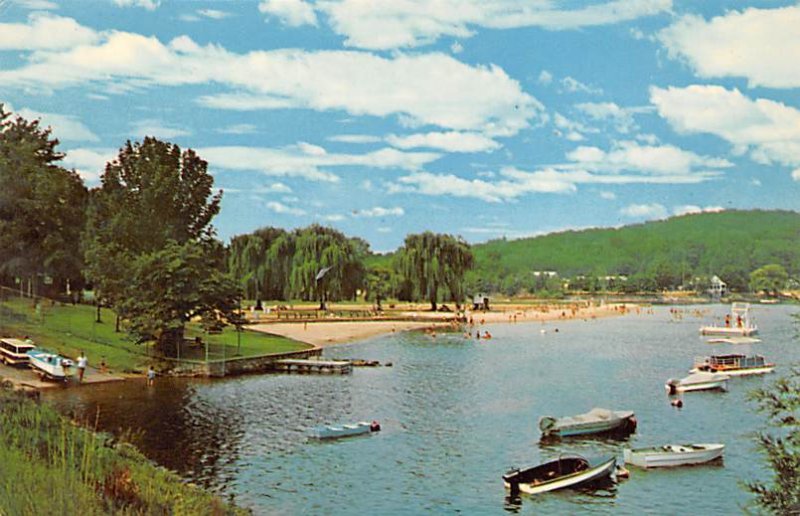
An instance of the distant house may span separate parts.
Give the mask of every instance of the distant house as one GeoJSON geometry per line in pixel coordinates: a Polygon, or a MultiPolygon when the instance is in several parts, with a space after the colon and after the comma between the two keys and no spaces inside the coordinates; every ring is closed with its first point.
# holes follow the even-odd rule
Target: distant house
{"type": "Polygon", "coordinates": [[[490,300],[488,295],[484,293],[480,293],[473,296],[473,310],[490,310],[490,300]]]}
{"type": "Polygon", "coordinates": [[[709,293],[713,298],[718,299],[725,296],[727,293],[727,284],[718,277],[719,276],[714,275],[710,281],[710,286],[708,290],[709,293]]]}
{"type": "Polygon", "coordinates": [[[549,278],[554,277],[558,277],[558,273],[555,271],[533,271],[534,278],[535,277],[544,277],[549,278]]]}

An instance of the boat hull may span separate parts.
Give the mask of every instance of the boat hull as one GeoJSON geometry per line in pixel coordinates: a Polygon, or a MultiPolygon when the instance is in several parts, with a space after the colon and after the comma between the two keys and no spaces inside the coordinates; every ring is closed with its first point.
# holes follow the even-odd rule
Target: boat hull
{"type": "Polygon", "coordinates": [[[630,411],[607,411],[603,409],[594,409],[594,411],[574,417],[556,418],[547,416],[540,418],[539,427],[542,433],[542,439],[569,437],[577,437],[595,435],[617,434],[626,435],[635,431],[637,424],[634,413],[630,411]],[[606,418],[600,419],[591,415],[601,410],[606,418]]]}
{"type": "Polygon", "coordinates": [[[644,468],[675,467],[702,464],[718,459],[724,454],[724,444],[696,444],[694,445],[667,445],[660,448],[638,449],[624,449],[623,454],[625,463],[644,468]]]}
{"type": "Polygon", "coordinates": [[[671,393],[697,392],[698,391],[712,391],[716,390],[723,391],[727,391],[727,380],[720,380],[716,381],[713,381],[683,385],[674,385],[666,384],[666,390],[671,393]]]}
{"type": "Polygon", "coordinates": [[[366,422],[361,422],[353,424],[333,425],[320,426],[313,429],[311,436],[317,439],[332,439],[348,437],[366,434],[373,431],[373,424],[366,422]]]}
{"type": "Polygon", "coordinates": [[[535,495],[562,489],[579,487],[589,485],[611,477],[614,471],[616,464],[616,457],[611,457],[604,460],[595,466],[589,469],[543,482],[538,484],[530,483],[517,483],[509,482],[504,476],[504,486],[512,491],[518,490],[520,492],[530,495],[535,495]]]}
{"type": "MultiPolygon", "coordinates": [[[[766,374],[773,373],[776,366],[772,365],[772,366],[757,367],[753,368],[729,369],[719,369],[715,371],[709,371],[714,372],[722,373],[729,376],[742,376],[766,374]]],[[[691,373],[695,373],[705,371],[705,369],[696,368],[690,370],[691,373]]]]}
{"type": "Polygon", "coordinates": [[[708,326],[700,328],[700,333],[703,335],[707,335],[711,336],[715,335],[724,336],[750,336],[758,333],[757,327],[730,327],[708,326]]]}
{"type": "Polygon", "coordinates": [[[70,369],[72,362],[54,353],[31,351],[28,354],[30,367],[44,378],[57,381],[66,381],[70,376],[70,369]]]}

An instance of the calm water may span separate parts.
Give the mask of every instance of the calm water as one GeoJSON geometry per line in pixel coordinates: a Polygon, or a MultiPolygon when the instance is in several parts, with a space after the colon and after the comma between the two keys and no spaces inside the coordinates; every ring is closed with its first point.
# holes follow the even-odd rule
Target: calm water
{"type": "Polygon", "coordinates": [[[671,407],[663,387],[666,378],[685,376],[694,356],[716,352],[758,352],[779,363],[779,374],[800,360],[797,326],[790,314],[800,311],[788,306],[753,307],[763,343],[742,346],[708,345],[697,335],[700,324],[722,316],[727,306],[702,306],[711,313],[700,319],[689,315],[675,322],[666,308],[604,320],[490,326],[493,341],[467,341],[456,335],[398,334],[328,350],[328,357],[351,357],[393,362],[394,367],[356,369],[351,376],[271,375],[242,377],[221,381],[160,380],[154,389],[137,382],[61,391],[48,395],[60,408],[93,420],[99,408],[100,428],[127,432],[148,456],[188,478],[263,514],[427,513],[503,514],[508,511],[530,514],[543,512],[727,514],[737,512],[751,498],[737,483],[765,475],[751,436],[764,422],[744,397],[775,376],[732,379],[729,393],[688,393],[682,410],[671,407]],[[571,451],[585,455],[616,454],[621,461],[623,445],[644,446],[674,442],[725,442],[724,465],[653,471],[631,470],[631,478],[609,489],[591,492],[564,491],[534,498],[508,499],[500,477],[511,465],[530,465],[571,451]],[[640,428],[628,441],[581,440],[540,447],[536,420],[542,415],[572,415],[596,406],[635,410],[640,428]],[[385,429],[378,434],[325,443],[309,442],[306,431],[317,423],[379,419],[385,429]]]}

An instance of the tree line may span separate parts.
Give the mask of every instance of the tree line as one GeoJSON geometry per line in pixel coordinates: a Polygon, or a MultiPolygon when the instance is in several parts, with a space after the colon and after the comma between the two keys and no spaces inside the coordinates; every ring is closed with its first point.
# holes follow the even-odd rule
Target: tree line
{"type": "Polygon", "coordinates": [[[228,247],[218,240],[211,221],[219,213],[222,191],[215,191],[207,162],[190,149],[181,150],[177,145],[146,136],[141,142],[126,142],[115,158],[106,164],[98,187],[88,189],[78,174],[59,165],[64,156],[49,128],[10,113],[0,103],[0,284],[24,289],[32,296],[57,296],[91,287],[98,304],[114,309],[118,330],[123,326],[137,341],[154,341],[162,352],[171,356],[182,339],[187,321],[199,318],[207,328],[240,322],[240,298],[318,300],[322,303],[371,295],[377,302],[401,289],[405,298],[430,300],[433,309],[441,298],[460,303],[464,295],[463,276],[473,263],[469,245],[458,237],[428,233],[410,235],[397,255],[402,258],[391,271],[367,268],[366,261],[371,253],[367,241],[347,237],[335,229],[314,225],[291,232],[276,228],[264,228],[232,239],[228,247]]]}

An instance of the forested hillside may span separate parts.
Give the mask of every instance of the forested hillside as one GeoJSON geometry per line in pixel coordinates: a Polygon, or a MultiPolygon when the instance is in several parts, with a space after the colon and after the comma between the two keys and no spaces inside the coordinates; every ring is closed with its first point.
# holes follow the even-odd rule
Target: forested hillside
{"type": "Polygon", "coordinates": [[[470,284],[491,291],[535,290],[543,276],[535,276],[534,271],[555,271],[562,277],[590,276],[597,277],[624,275],[635,281],[647,278],[671,285],[684,284],[695,276],[719,275],[733,288],[746,289],[749,273],[766,264],[781,264],[793,278],[800,274],[800,213],[787,211],[760,211],[729,211],[688,215],[614,229],[595,229],[557,233],[534,238],[515,240],[496,240],[473,246],[476,268],[467,275],[470,284]]]}

